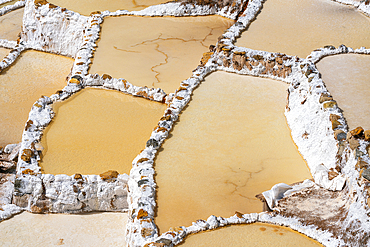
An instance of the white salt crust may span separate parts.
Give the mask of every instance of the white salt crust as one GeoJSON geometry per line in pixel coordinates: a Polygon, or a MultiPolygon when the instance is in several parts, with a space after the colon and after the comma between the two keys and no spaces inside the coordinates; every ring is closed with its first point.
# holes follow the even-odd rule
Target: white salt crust
{"type": "MultiPolygon", "coordinates": [[[[21,1],[17,1],[15,4],[11,5],[8,5],[1,8],[0,9],[0,16],[1,16],[11,11],[25,6],[26,1],[20,0],[21,1]]],[[[4,1],[6,2],[2,2],[5,3],[10,1],[4,1]]],[[[1,1],[0,3],[1,5],[1,1]]]]}
{"type": "MultiPolygon", "coordinates": [[[[360,219],[360,229],[370,229],[363,202],[366,197],[364,189],[358,183],[359,172],[355,169],[356,161],[354,152],[347,150],[343,155],[348,154],[341,174],[332,180],[328,181],[328,169],[335,167],[335,158],[338,143],[334,138],[329,119],[330,113],[339,115],[343,131],[347,132],[345,121],[338,106],[324,110],[318,99],[322,93],[328,93],[313,63],[325,56],[342,53],[345,46],[339,47],[337,53],[331,48],[325,48],[313,52],[307,59],[285,56],[284,65],[291,68],[292,72],[284,78],[264,73],[265,69],[262,63],[250,70],[245,67],[239,71],[230,66],[224,68],[222,60],[226,58],[232,61],[235,52],[245,52],[248,57],[259,55],[266,61],[281,54],[253,50],[234,46],[235,40],[254,18],[262,6],[263,0],[255,0],[249,3],[247,8],[234,25],[225,32],[220,42],[230,49],[232,54],[228,57],[221,52],[213,55],[206,65],[195,70],[192,77],[182,82],[181,86],[187,89],[166,96],[162,90],[135,87],[124,80],[115,78],[103,80],[100,76],[86,74],[100,29],[100,24],[104,17],[117,15],[172,16],[217,14],[233,18],[226,10],[215,10],[208,7],[184,5],[178,5],[171,3],[153,6],[141,11],[127,11],[105,12],[85,17],[73,12],[59,8],[49,9],[47,4],[35,9],[33,1],[28,0],[25,8],[24,31],[18,49],[32,48],[77,58],[73,67],[71,76],[80,75],[82,79],[80,84],[69,83],[62,91],[49,97],[40,98],[32,108],[28,118],[34,122],[23,133],[20,156],[25,149],[31,149],[34,154],[29,164],[20,158],[17,167],[17,185],[21,184],[15,193],[31,195],[25,210],[31,210],[32,203],[37,204],[42,191],[41,180],[51,202],[53,212],[80,212],[82,208],[75,205],[80,195],[88,190],[90,194],[83,201],[88,210],[110,210],[108,203],[111,203],[112,196],[122,196],[121,207],[124,203],[124,185],[128,183],[128,208],[131,213],[127,228],[127,243],[131,246],[143,246],[151,242],[161,242],[169,246],[179,244],[187,234],[231,224],[265,222],[287,226],[317,240],[327,246],[341,245],[341,240],[333,238],[331,233],[318,230],[313,226],[304,226],[295,219],[271,215],[267,213],[240,215],[235,215],[229,218],[210,216],[207,221],[201,220],[194,222],[192,226],[176,229],[175,234],[163,233],[160,237],[154,223],[155,197],[155,187],[153,161],[158,148],[167,136],[182,109],[189,103],[192,92],[211,71],[222,70],[234,73],[258,76],[281,80],[289,84],[289,102],[286,112],[287,121],[292,131],[292,137],[309,166],[316,184],[330,190],[341,190],[345,180],[352,190],[357,192],[356,199],[352,204],[347,218],[349,223],[355,219],[360,219]],[[101,87],[123,91],[134,95],[143,90],[155,100],[168,102],[168,107],[163,118],[158,125],[165,128],[165,132],[153,131],[145,149],[134,160],[130,176],[120,175],[116,181],[110,183],[103,181],[96,175],[84,176],[86,187],[78,188],[78,193],[73,191],[73,185],[77,186],[78,182],[73,176],[40,174],[38,163],[39,156],[32,145],[40,140],[43,128],[51,121],[53,114],[51,106],[53,102],[63,100],[86,86],[101,87]],[[153,230],[151,236],[145,238],[140,234],[144,228],[153,230]],[[21,175],[27,168],[37,175],[21,175]],[[147,217],[138,218],[139,211],[148,213],[147,217]],[[68,25],[63,24],[67,18],[74,24],[68,25]],[[308,138],[301,137],[305,132],[309,133],[308,138]],[[58,196],[57,190],[63,191],[58,196]],[[100,188],[105,192],[99,194],[100,188]]],[[[4,211],[0,211],[0,217],[3,219],[22,210],[13,204],[3,206],[4,211]]],[[[366,151],[367,142],[361,140],[359,149],[362,153],[361,159],[370,162],[369,156],[366,151]]],[[[347,51],[367,55],[370,51],[364,48],[353,50],[347,47],[347,51]]],[[[17,49],[17,46],[0,40],[0,45],[17,49]]],[[[4,68],[10,64],[4,62],[5,58],[0,64],[4,68]]],[[[9,186],[9,192],[13,193],[14,187],[9,186]]],[[[7,59],[11,61],[13,55],[7,59]]]]}
{"type": "Polygon", "coordinates": [[[350,0],[332,0],[332,1],[348,5],[351,5],[356,8],[365,15],[370,17],[370,2],[367,0],[360,1],[350,0]],[[366,3],[367,1],[367,5],[366,3]]]}

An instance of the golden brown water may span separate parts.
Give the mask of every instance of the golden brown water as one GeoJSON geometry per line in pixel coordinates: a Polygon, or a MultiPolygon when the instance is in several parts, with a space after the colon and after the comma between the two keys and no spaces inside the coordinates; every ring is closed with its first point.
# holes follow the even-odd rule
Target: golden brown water
{"type": "Polygon", "coordinates": [[[253,247],[290,247],[303,246],[307,247],[314,246],[323,246],[320,243],[286,227],[277,226],[261,223],[253,223],[255,224],[231,226],[212,231],[197,233],[199,234],[190,235],[183,244],[178,245],[184,247],[209,247],[207,246],[218,247],[230,246],[237,247],[246,247],[244,246],[253,247]]]}
{"type": "Polygon", "coordinates": [[[259,13],[256,19],[237,41],[235,45],[260,50],[285,53],[289,55],[296,55],[303,58],[307,57],[314,49],[320,48],[326,45],[333,45],[337,47],[342,44],[353,48],[370,47],[370,23],[368,18],[352,7],[344,5],[328,0],[267,0],[263,5],[262,12],[259,13]]]}
{"type": "Polygon", "coordinates": [[[2,16],[0,16],[0,39],[4,39],[16,41],[18,38],[18,34],[22,31],[23,17],[24,8],[20,8],[20,9],[15,10],[8,13],[2,16]]]}
{"type": "Polygon", "coordinates": [[[217,72],[210,75],[206,79],[195,92],[189,105],[180,117],[180,121],[175,126],[171,136],[164,144],[155,161],[156,179],[158,186],[157,202],[158,210],[155,220],[161,231],[167,231],[170,227],[183,226],[190,226],[192,222],[201,219],[206,219],[211,215],[230,217],[237,211],[243,213],[262,212],[262,204],[254,196],[267,190],[277,183],[284,182],[288,184],[304,180],[311,177],[305,162],[298,152],[290,136],[290,131],[286,123],[284,113],[287,85],[281,82],[268,79],[230,74],[223,72],[217,72]]]}
{"type": "Polygon", "coordinates": [[[322,75],[323,80],[330,93],[333,95],[334,99],[338,102],[338,106],[344,111],[344,115],[348,124],[350,129],[353,129],[359,126],[361,126],[366,129],[370,129],[370,96],[369,98],[370,90],[369,86],[370,84],[369,80],[370,72],[370,56],[366,55],[346,54],[338,55],[326,57],[317,63],[317,67],[322,75]]]}
{"type": "Polygon", "coordinates": [[[85,247],[96,246],[125,246],[125,236],[127,220],[127,213],[102,213],[80,214],[33,214],[25,212],[0,223],[1,243],[1,247],[26,246],[58,246],[56,245],[85,247]]]}
{"type": "Polygon", "coordinates": [[[63,88],[66,84],[65,78],[68,75],[73,64],[73,60],[69,58],[51,54],[35,51],[24,51],[11,67],[0,74],[0,117],[0,145],[20,142],[23,130],[33,103],[43,95],[49,96],[55,93],[55,91],[63,88]]]}
{"type": "Polygon", "coordinates": [[[54,103],[55,119],[47,128],[42,140],[42,144],[45,148],[43,161],[41,165],[45,174],[66,174],[71,175],[76,173],[85,174],[99,174],[109,170],[115,170],[121,173],[129,173],[132,167],[132,161],[144,147],[152,132],[164,112],[166,105],[114,91],[90,88],[83,90],[64,102],[54,103]]]}
{"type": "Polygon", "coordinates": [[[0,63],[2,61],[4,57],[8,55],[11,50],[11,49],[4,48],[0,47],[0,63]]]}
{"type": "Polygon", "coordinates": [[[179,86],[181,81],[186,79],[192,75],[192,72],[198,65],[203,53],[209,51],[208,47],[212,44],[216,44],[217,39],[234,21],[224,18],[216,16],[200,17],[183,17],[179,18],[169,17],[163,17],[159,18],[151,17],[139,17],[126,16],[122,17],[116,17],[106,18],[103,23],[101,36],[92,66],[89,73],[97,73],[101,74],[106,73],[116,78],[124,78],[133,84],[139,86],[158,87],[163,89],[167,93],[174,92],[179,86]]]}
{"type": "Polygon", "coordinates": [[[171,0],[94,0],[84,1],[78,0],[80,1],[68,0],[50,0],[50,2],[58,6],[67,8],[68,9],[79,13],[83,15],[90,15],[91,12],[98,11],[103,11],[108,10],[112,12],[119,10],[124,10],[135,11],[144,9],[150,6],[168,2],[171,0]]]}

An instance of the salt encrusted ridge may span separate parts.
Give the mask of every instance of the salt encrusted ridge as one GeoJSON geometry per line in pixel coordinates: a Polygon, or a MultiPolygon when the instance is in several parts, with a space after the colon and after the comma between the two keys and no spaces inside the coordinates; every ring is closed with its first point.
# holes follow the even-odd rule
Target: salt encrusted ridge
{"type": "Polygon", "coordinates": [[[16,41],[9,41],[5,39],[0,39],[0,47],[11,49],[14,49],[16,47],[17,43],[16,41]]]}
{"type": "Polygon", "coordinates": [[[11,2],[13,0],[0,0],[0,5],[8,2],[11,2]]]}
{"type": "MultiPolygon", "coordinates": [[[[0,16],[1,16],[13,10],[15,10],[19,8],[24,7],[26,3],[26,0],[19,0],[21,1],[18,1],[14,4],[12,5],[8,5],[1,8],[0,9],[0,16]]],[[[8,2],[10,1],[6,1],[2,3],[8,2]]]]}
{"type": "Polygon", "coordinates": [[[368,0],[363,0],[359,2],[354,0],[333,0],[331,1],[337,2],[342,4],[351,5],[358,9],[361,12],[367,16],[369,16],[370,18],[370,1],[368,0]]]}
{"type": "MultiPolygon", "coordinates": [[[[8,67],[15,62],[16,59],[18,58],[22,51],[26,50],[26,46],[25,46],[21,44],[16,44],[12,50],[10,50],[9,54],[4,57],[2,61],[0,61],[0,72],[8,67]]],[[[11,46],[15,44],[12,42],[2,42],[6,45],[3,46],[7,45],[11,46]]]]}
{"type": "MultiPolygon", "coordinates": [[[[130,176],[122,175],[129,187],[128,200],[129,215],[127,243],[133,246],[142,246],[154,241],[162,242],[167,246],[180,243],[186,235],[200,231],[212,229],[228,224],[252,223],[258,221],[288,226],[318,240],[328,246],[335,246],[334,243],[342,243],[342,239],[336,240],[330,232],[317,230],[313,225],[305,226],[296,219],[265,213],[244,215],[237,214],[229,218],[210,216],[207,221],[199,220],[189,227],[181,227],[158,236],[158,231],[154,223],[155,197],[155,187],[153,161],[158,149],[167,136],[179,114],[190,100],[192,92],[211,71],[221,70],[241,74],[246,74],[281,80],[289,83],[289,102],[286,112],[288,122],[292,131],[292,136],[303,156],[310,156],[309,144],[315,144],[316,138],[305,140],[302,136],[302,127],[310,126],[314,136],[318,137],[321,144],[316,147],[318,151],[323,151],[320,147],[327,145],[335,149],[325,153],[327,159],[318,158],[319,153],[308,162],[315,181],[323,187],[335,190],[341,189],[345,177],[351,189],[357,193],[351,205],[347,222],[349,227],[356,219],[361,218],[360,224],[365,230],[370,228],[365,216],[367,212],[362,203],[366,197],[364,186],[358,183],[359,172],[355,169],[357,153],[347,149],[343,154],[341,174],[330,181],[327,179],[328,169],[333,168],[337,161],[335,157],[338,143],[334,138],[329,119],[330,113],[339,115],[340,129],[347,133],[347,126],[339,108],[335,105],[329,109],[320,109],[319,95],[327,92],[314,64],[322,54],[331,55],[336,54],[332,48],[323,48],[315,51],[306,60],[277,53],[272,53],[234,46],[233,44],[242,31],[249,25],[261,8],[264,0],[250,1],[247,8],[234,25],[226,31],[217,46],[220,50],[214,53],[207,63],[194,71],[192,77],[182,82],[179,89],[173,94],[167,95],[159,89],[150,89],[131,85],[127,91],[124,79],[107,78],[103,79],[97,75],[87,75],[87,67],[93,52],[102,20],[106,16],[140,14],[149,12],[168,14],[164,4],[136,12],[122,11],[97,13],[87,17],[56,7],[51,12],[49,3],[36,10],[32,0],[28,0],[25,34],[21,40],[25,45],[19,44],[19,49],[30,48],[77,57],[70,77],[81,76],[80,84],[70,83],[62,90],[50,97],[40,98],[32,107],[27,124],[23,135],[17,170],[18,174],[17,183],[32,184],[31,195],[27,200],[27,206],[22,209],[37,211],[47,203],[43,197],[44,192],[50,197],[54,212],[81,212],[74,206],[75,200],[68,201],[65,196],[75,193],[73,185],[79,185],[75,176],[41,174],[37,162],[39,157],[33,145],[39,141],[44,127],[50,122],[53,115],[51,104],[56,101],[63,100],[87,86],[109,88],[144,97],[160,101],[166,100],[168,107],[163,117],[149,139],[145,148],[134,160],[130,176]],[[55,23],[68,16],[76,22],[79,31],[84,30],[91,33],[77,36],[76,46],[68,44],[64,38],[53,33],[53,43],[48,43],[43,35],[29,37],[27,33],[37,26],[47,34],[55,23]],[[316,130],[310,121],[301,126],[295,123],[295,113],[299,114],[300,110],[307,110],[308,105],[316,107],[320,112],[320,121],[330,130],[316,130]],[[277,67],[269,68],[269,72],[263,73],[268,67],[266,63],[280,56],[286,57],[282,65],[291,68],[280,75],[272,74],[277,67]],[[251,58],[258,64],[249,71],[244,63],[240,70],[233,67],[238,67],[238,56],[251,58]],[[64,190],[64,194],[58,199],[53,192],[56,187],[49,182],[56,180],[64,190]],[[23,161],[22,156],[27,149],[32,151],[29,162],[23,161]],[[45,24],[46,17],[54,18],[54,22],[45,24]],[[34,21],[37,14],[42,19],[38,24],[34,21]],[[325,160],[324,169],[318,162],[325,160]],[[148,95],[137,95],[140,90],[148,95]],[[230,63],[225,67],[224,58],[230,63]],[[47,192],[42,190],[46,183],[47,192]]],[[[8,204],[5,211],[0,213],[0,220],[23,210],[12,204],[8,204]]],[[[110,195],[115,184],[107,184],[96,175],[80,176],[84,178],[90,178],[102,186],[108,186],[110,195]]],[[[369,164],[370,160],[366,150],[367,142],[360,141],[361,158],[369,164]]],[[[111,197],[102,200],[103,207],[88,206],[88,210],[108,210],[111,197]]],[[[363,54],[369,54],[369,50],[362,48],[354,51],[347,47],[347,51],[363,54]]],[[[204,6],[195,6],[191,11],[198,13],[200,9],[206,10],[204,6]]],[[[93,200],[99,196],[93,193],[92,197],[86,200],[93,200]]],[[[343,51],[344,46],[340,46],[338,52],[343,51]]],[[[70,31],[68,26],[61,29],[70,31]]],[[[78,187],[78,195],[83,190],[78,187]]],[[[21,190],[15,193],[23,193],[20,185],[21,190]]],[[[209,13],[214,10],[208,9],[209,13]]]]}
{"type": "Polygon", "coordinates": [[[27,0],[24,12],[23,23],[23,30],[21,34],[21,39],[28,43],[28,47],[31,48],[48,52],[65,55],[74,58],[77,52],[82,45],[85,28],[89,18],[79,14],[51,4],[49,3],[36,6],[32,0],[27,0]]]}

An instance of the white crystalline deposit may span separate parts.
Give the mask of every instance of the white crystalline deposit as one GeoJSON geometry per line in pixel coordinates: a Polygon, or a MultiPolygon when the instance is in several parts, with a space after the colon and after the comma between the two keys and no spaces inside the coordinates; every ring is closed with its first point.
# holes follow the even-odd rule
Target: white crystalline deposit
{"type": "Polygon", "coordinates": [[[11,11],[22,7],[25,6],[26,1],[19,0],[21,1],[18,1],[12,5],[8,5],[1,8],[0,9],[0,16],[1,16],[11,11]]]}
{"type": "Polygon", "coordinates": [[[366,15],[369,16],[370,16],[370,1],[368,0],[364,0],[360,1],[356,0],[333,0],[333,1],[344,4],[351,5],[357,8],[366,15]]]}
{"type": "Polygon", "coordinates": [[[163,102],[165,100],[166,94],[162,89],[158,88],[154,88],[140,87],[133,85],[124,79],[118,79],[109,77],[103,75],[101,78],[98,74],[92,75],[90,74],[85,77],[85,81],[82,86],[89,87],[97,87],[107,89],[111,89],[119,91],[130,94],[136,96],[145,98],[159,102],[163,102]]]}
{"type": "Polygon", "coordinates": [[[330,114],[337,114],[345,132],[347,127],[340,109],[339,109],[334,101],[320,102],[321,97],[325,94],[329,94],[323,82],[319,77],[319,73],[313,64],[303,62],[300,66],[300,71],[294,72],[294,82],[290,85],[288,90],[289,96],[289,104],[285,113],[288,124],[291,129],[291,134],[294,141],[297,145],[300,152],[306,161],[311,171],[311,173],[316,183],[327,189],[334,190],[342,190],[346,179],[341,175],[329,181],[328,175],[329,169],[336,167],[337,142],[334,137],[334,133],[332,128],[332,124],[330,120],[330,114]]]}
{"type": "MultiPolygon", "coordinates": [[[[12,64],[17,59],[21,52],[25,50],[26,48],[24,45],[20,44],[19,45],[15,45],[15,47],[10,51],[8,55],[4,57],[2,61],[0,61],[0,71],[6,68],[12,64]]],[[[12,46],[13,44],[14,43],[10,43],[6,44],[7,45],[12,46]]],[[[5,48],[5,44],[4,46],[5,48]]]]}
{"type": "Polygon", "coordinates": [[[34,0],[27,0],[24,12],[23,21],[23,30],[21,38],[28,43],[28,47],[38,50],[46,51],[67,56],[74,57],[81,46],[83,42],[84,32],[88,18],[77,13],[49,4],[43,4],[39,3],[35,5],[34,0]]]}
{"type": "Polygon", "coordinates": [[[22,207],[22,209],[38,213],[42,212],[63,213],[72,213],[96,211],[127,211],[127,188],[128,175],[124,174],[110,180],[104,180],[98,175],[72,175],[74,176],[42,174],[37,176],[25,175],[19,177],[15,179],[15,186],[14,200],[16,204],[22,207]]]}
{"type": "MultiPolygon", "coordinates": [[[[116,10],[118,11],[112,12],[106,11],[102,12],[102,17],[109,16],[133,15],[140,16],[194,16],[215,15],[219,15],[228,18],[232,19],[236,19],[240,11],[233,10],[233,7],[226,6],[221,9],[217,8],[215,5],[211,6],[207,5],[200,5],[187,3],[175,2],[169,2],[169,3],[150,6],[142,10],[138,11],[116,10]]],[[[238,5],[242,4],[241,0],[235,1],[238,5]]]]}
{"type": "Polygon", "coordinates": [[[10,41],[2,39],[0,39],[0,47],[11,49],[14,49],[16,47],[17,43],[16,41],[10,41]]]}
{"type": "Polygon", "coordinates": [[[292,194],[293,193],[308,187],[312,187],[315,183],[310,180],[306,180],[302,183],[297,185],[291,186],[284,183],[280,183],[275,185],[269,190],[262,193],[270,209],[272,209],[278,201],[279,200],[283,198],[292,194]]]}

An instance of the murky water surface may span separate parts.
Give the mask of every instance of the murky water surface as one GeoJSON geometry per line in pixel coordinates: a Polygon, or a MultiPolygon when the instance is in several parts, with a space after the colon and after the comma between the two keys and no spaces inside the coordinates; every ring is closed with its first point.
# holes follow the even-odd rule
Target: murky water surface
{"type": "Polygon", "coordinates": [[[322,78],[329,91],[337,102],[339,107],[344,111],[344,115],[348,124],[350,129],[353,129],[359,126],[361,126],[366,129],[370,129],[370,96],[369,98],[370,90],[370,83],[369,79],[370,75],[370,55],[343,54],[345,55],[338,55],[326,57],[317,63],[317,67],[322,75],[322,78]]]}
{"type": "Polygon", "coordinates": [[[96,73],[101,74],[106,73],[116,78],[124,78],[135,85],[140,86],[157,87],[162,88],[166,93],[174,92],[179,86],[181,81],[186,79],[192,75],[192,72],[198,65],[203,53],[209,51],[209,45],[216,44],[218,38],[234,21],[224,18],[216,16],[200,17],[163,17],[159,18],[153,17],[139,17],[126,16],[122,17],[116,17],[106,18],[102,26],[101,40],[98,43],[98,47],[89,73],[96,73]]]}
{"type": "Polygon", "coordinates": [[[66,84],[65,78],[68,75],[73,64],[73,60],[69,58],[52,54],[35,51],[24,51],[21,55],[8,69],[0,73],[0,127],[0,145],[12,143],[17,143],[21,141],[22,133],[30,111],[34,102],[44,95],[49,96],[55,93],[55,91],[62,89],[66,84]]]}
{"type": "Polygon", "coordinates": [[[22,31],[23,17],[24,8],[20,8],[20,9],[15,10],[8,13],[2,16],[0,16],[0,39],[4,39],[16,41],[18,38],[18,34],[22,31]]]}
{"type": "Polygon", "coordinates": [[[285,247],[308,246],[322,246],[321,244],[297,232],[293,231],[288,228],[261,223],[253,223],[255,224],[245,225],[231,226],[216,230],[213,231],[203,232],[189,236],[184,243],[178,246],[187,247],[206,247],[210,246],[217,247],[229,246],[238,247],[246,247],[244,246],[253,247],[285,247]]]}
{"type": "Polygon", "coordinates": [[[268,79],[230,74],[223,72],[217,72],[210,75],[206,79],[195,92],[189,105],[181,115],[180,120],[175,126],[171,136],[164,144],[155,161],[156,181],[158,185],[157,196],[158,213],[155,220],[162,233],[171,227],[182,226],[190,226],[192,222],[198,219],[206,219],[211,215],[230,217],[237,211],[243,213],[262,212],[262,204],[254,196],[267,190],[277,183],[284,182],[288,184],[304,180],[311,177],[305,162],[298,152],[290,136],[290,131],[286,123],[284,114],[287,85],[281,82],[268,79]]]}
{"type": "Polygon", "coordinates": [[[56,115],[53,121],[47,128],[42,139],[42,144],[45,148],[43,161],[40,163],[44,173],[49,174],[66,174],[71,175],[76,173],[85,174],[99,174],[109,170],[115,170],[121,173],[129,173],[132,167],[132,161],[145,146],[146,142],[150,137],[152,131],[165,111],[166,105],[114,91],[90,88],[85,89],[63,102],[56,102],[53,107],[56,115]]]}
{"type": "Polygon", "coordinates": [[[366,17],[354,8],[327,0],[268,0],[263,5],[262,12],[259,13],[256,19],[237,41],[235,45],[260,50],[285,53],[289,55],[296,55],[303,58],[307,57],[314,49],[320,48],[326,45],[333,45],[337,47],[342,44],[350,47],[357,48],[364,46],[370,48],[370,22],[368,17],[366,17]]]}
{"type": "Polygon", "coordinates": [[[10,219],[0,222],[1,242],[1,246],[59,246],[78,246],[82,247],[99,246],[125,246],[125,236],[127,220],[128,218],[126,213],[105,213],[83,214],[33,214],[26,212],[17,215],[10,219]]]}
{"type": "Polygon", "coordinates": [[[48,1],[60,7],[64,7],[68,9],[79,13],[83,15],[90,15],[91,12],[98,11],[103,11],[108,10],[112,12],[119,10],[124,10],[135,11],[144,9],[150,6],[168,2],[171,0],[91,0],[85,1],[63,0],[50,0],[48,1]]]}

